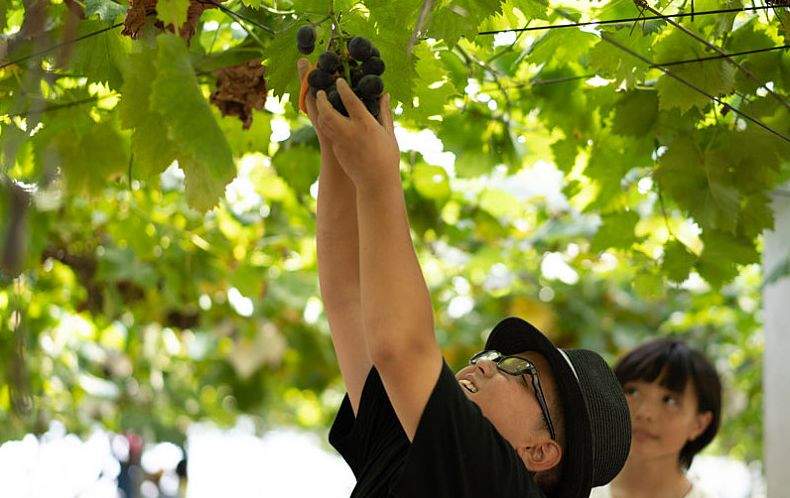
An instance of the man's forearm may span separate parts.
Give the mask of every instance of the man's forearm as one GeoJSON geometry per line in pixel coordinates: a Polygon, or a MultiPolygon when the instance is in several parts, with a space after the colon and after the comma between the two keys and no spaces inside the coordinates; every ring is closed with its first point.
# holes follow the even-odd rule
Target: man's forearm
{"type": "Polygon", "coordinates": [[[322,158],[319,180],[316,233],[319,282],[322,298],[325,308],[331,308],[361,305],[360,296],[358,241],[358,228],[356,212],[355,187],[337,163],[333,156],[326,154],[322,158]]]}
{"type": "Polygon", "coordinates": [[[372,357],[405,351],[410,351],[435,341],[433,313],[429,292],[412,243],[403,191],[399,175],[389,181],[371,188],[357,188],[357,212],[359,227],[360,282],[363,317],[369,349],[372,357]]]}

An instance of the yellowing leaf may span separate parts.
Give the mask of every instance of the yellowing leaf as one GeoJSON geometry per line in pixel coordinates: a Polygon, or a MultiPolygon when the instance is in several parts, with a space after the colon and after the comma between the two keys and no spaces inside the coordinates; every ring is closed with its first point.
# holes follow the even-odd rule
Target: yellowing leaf
{"type": "Polygon", "coordinates": [[[177,32],[186,21],[188,8],[190,4],[190,0],[157,0],[156,9],[158,19],[162,21],[165,25],[173,25],[176,29],[177,32]]]}

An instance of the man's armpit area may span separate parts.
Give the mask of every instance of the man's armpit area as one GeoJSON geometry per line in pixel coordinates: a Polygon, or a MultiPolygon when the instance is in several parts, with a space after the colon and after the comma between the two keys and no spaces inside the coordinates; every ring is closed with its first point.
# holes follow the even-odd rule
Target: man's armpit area
{"type": "Polygon", "coordinates": [[[399,421],[409,440],[412,441],[426,404],[435,387],[444,362],[437,344],[435,348],[402,358],[390,357],[380,362],[374,361],[381,376],[384,387],[399,421]]]}

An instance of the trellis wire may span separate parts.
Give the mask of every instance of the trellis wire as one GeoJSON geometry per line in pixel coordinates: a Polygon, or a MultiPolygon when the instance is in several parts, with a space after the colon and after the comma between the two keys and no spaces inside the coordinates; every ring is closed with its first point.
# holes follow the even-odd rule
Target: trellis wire
{"type": "MultiPolygon", "coordinates": [[[[769,127],[760,121],[735,107],[710,94],[697,86],[674,74],[670,71],[662,66],[657,67],[667,75],[693,89],[701,94],[733,111],[743,117],[756,124],[767,131],[787,142],[790,143],[790,138],[769,127]]],[[[648,64],[653,64],[650,60],[638,53],[623,45],[609,37],[607,33],[603,33],[601,38],[612,44],[624,51],[648,64]]]]}
{"type": "Polygon", "coordinates": [[[22,62],[31,58],[43,55],[56,49],[97,35],[121,26],[125,23],[119,23],[112,26],[93,32],[87,34],[77,38],[60,43],[48,48],[32,54],[27,55],[15,60],[3,63],[0,67],[2,69],[8,66],[22,62]]]}
{"type": "Polygon", "coordinates": [[[751,7],[711,10],[709,11],[698,11],[693,13],[659,14],[652,16],[643,16],[630,18],[596,21],[589,21],[577,23],[571,23],[556,25],[537,26],[522,28],[513,28],[501,30],[482,31],[477,33],[479,35],[489,35],[501,33],[545,30],[595,25],[624,24],[637,21],[642,21],[664,19],[685,17],[692,16],[720,14],[750,11],[755,10],[763,10],[773,8],[769,6],[757,6],[751,7]]]}
{"type": "MultiPolygon", "coordinates": [[[[667,20],[668,23],[710,48],[719,53],[727,61],[738,69],[755,83],[766,89],[771,96],[787,108],[790,109],[790,103],[783,97],[764,85],[751,71],[732,59],[720,48],[714,45],[687,28],[672,20],[667,20]]],[[[654,13],[659,12],[645,3],[642,6],[654,13]]]]}

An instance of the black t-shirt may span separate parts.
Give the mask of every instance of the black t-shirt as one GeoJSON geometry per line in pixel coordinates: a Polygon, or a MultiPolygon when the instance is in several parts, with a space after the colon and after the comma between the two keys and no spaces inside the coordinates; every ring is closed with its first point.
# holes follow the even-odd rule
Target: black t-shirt
{"type": "Polygon", "coordinates": [[[447,364],[443,361],[442,369],[419,422],[414,438],[411,444],[395,413],[376,368],[371,368],[363,388],[356,421],[347,393],[329,432],[329,442],[341,455],[351,468],[358,481],[350,497],[414,498],[419,497],[439,498],[494,497],[543,498],[544,496],[511,445],[503,438],[475,404],[467,398],[447,364]]]}

